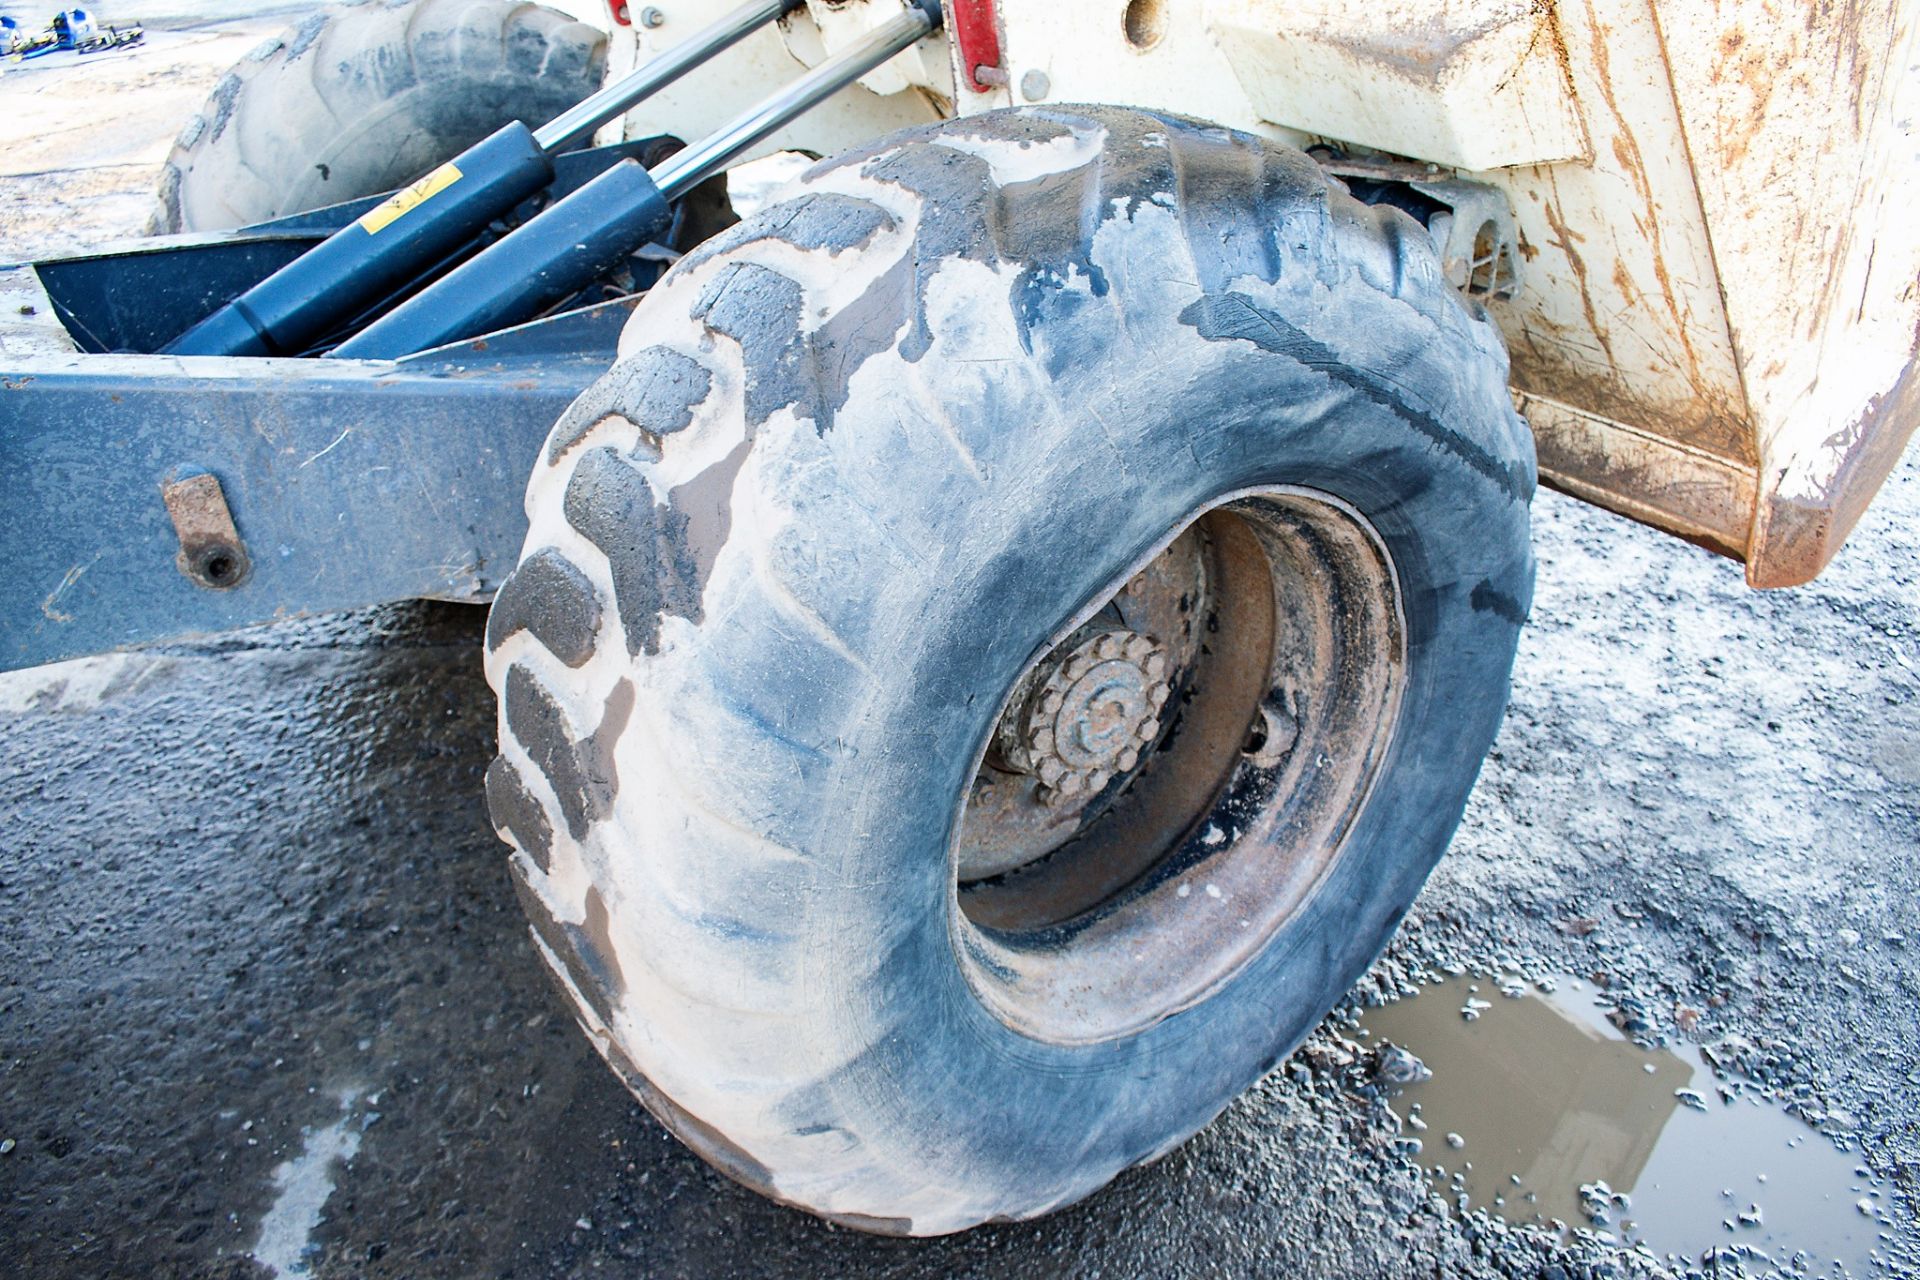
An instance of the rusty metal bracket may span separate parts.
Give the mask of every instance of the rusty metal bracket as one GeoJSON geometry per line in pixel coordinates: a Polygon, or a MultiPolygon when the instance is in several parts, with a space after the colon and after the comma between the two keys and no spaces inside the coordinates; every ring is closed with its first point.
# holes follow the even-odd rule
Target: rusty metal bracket
{"type": "Polygon", "coordinates": [[[236,527],[218,477],[209,473],[199,472],[178,477],[161,485],[162,497],[181,545],[175,562],[182,573],[198,585],[213,590],[229,590],[242,584],[251,572],[251,560],[236,527]]]}
{"type": "Polygon", "coordinates": [[[1003,62],[995,0],[950,0],[952,28],[960,64],[969,88],[979,94],[1008,86],[1008,74],[1003,62]]]}
{"type": "Polygon", "coordinates": [[[1517,225],[1507,194],[1491,184],[1455,177],[1434,165],[1410,161],[1351,157],[1320,150],[1314,154],[1328,173],[1342,180],[1356,197],[1370,204],[1389,204],[1411,214],[1427,228],[1441,257],[1443,275],[1449,284],[1470,297],[1500,300],[1515,298],[1524,280],[1517,225]]]}

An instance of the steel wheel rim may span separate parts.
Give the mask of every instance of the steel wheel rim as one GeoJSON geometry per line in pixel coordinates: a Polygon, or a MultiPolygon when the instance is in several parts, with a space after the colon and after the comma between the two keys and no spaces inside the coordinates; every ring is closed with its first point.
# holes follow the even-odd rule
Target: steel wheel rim
{"type": "Polygon", "coordinates": [[[1242,970],[1304,906],[1338,862],[1391,743],[1404,689],[1405,641],[1398,575],[1384,543],[1361,513],[1325,492],[1283,485],[1228,494],[1193,512],[1095,597],[1098,603],[1064,625],[1008,690],[956,820],[952,845],[954,947],[971,988],[1002,1022],[1028,1037],[1065,1045],[1131,1035],[1200,1002],[1242,970]],[[1186,605],[1171,627],[1166,601],[1176,596],[1186,605]],[[1139,737],[1136,761],[1114,748],[1139,737]],[[1080,785],[1068,789],[1068,765],[1077,768],[1080,785]]]}

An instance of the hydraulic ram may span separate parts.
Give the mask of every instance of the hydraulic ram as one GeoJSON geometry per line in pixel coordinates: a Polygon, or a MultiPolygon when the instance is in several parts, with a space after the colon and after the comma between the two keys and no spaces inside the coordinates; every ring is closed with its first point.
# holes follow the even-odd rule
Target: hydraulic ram
{"type": "Polygon", "coordinates": [[[536,131],[513,121],[395,195],[253,287],[167,345],[164,353],[181,355],[273,356],[301,354],[465,250],[492,222],[553,183],[552,155],[800,4],[802,0],[753,0],[536,131]]]}
{"type": "Polygon", "coordinates": [[[650,172],[628,158],[478,254],[329,353],[340,358],[397,358],[525,321],[592,284],[669,223],[671,202],[787,123],[939,27],[942,17],[936,0],[923,0],[710,136],[671,157],[650,172]]]}

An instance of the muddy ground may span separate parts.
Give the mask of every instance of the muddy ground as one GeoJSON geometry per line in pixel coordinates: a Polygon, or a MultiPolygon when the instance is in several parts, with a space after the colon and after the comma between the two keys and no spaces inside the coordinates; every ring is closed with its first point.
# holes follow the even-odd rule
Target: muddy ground
{"type": "MultiPolygon", "coordinates": [[[[479,794],[492,740],[492,700],[479,674],[480,612],[425,604],[287,624],[229,638],[0,677],[0,1274],[23,1276],[438,1276],[627,1275],[1588,1276],[1664,1274],[1666,1263],[1580,1235],[1507,1227],[1434,1196],[1338,1042],[1338,1020],[1184,1149],[1052,1219],[931,1242],[885,1241],[839,1231],[740,1191],[687,1153],[630,1100],[578,1035],[533,956],[479,794]]],[[[1451,852],[1361,999],[1444,965],[1598,976],[1658,1036],[1700,1011],[1693,1040],[1750,1039],[1740,1072],[1857,1152],[1892,1201],[1879,1274],[1920,1275],[1920,919],[1920,568],[1920,461],[1909,455],[1833,570],[1810,589],[1754,595],[1730,563],[1548,492],[1535,503],[1541,580],[1507,721],[1451,852]]],[[[150,47],[81,69],[44,62],[0,72],[0,105],[19,132],[0,165],[0,259],[137,232],[167,136],[216,74],[277,23],[251,18],[157,36],[150,47]]]]}

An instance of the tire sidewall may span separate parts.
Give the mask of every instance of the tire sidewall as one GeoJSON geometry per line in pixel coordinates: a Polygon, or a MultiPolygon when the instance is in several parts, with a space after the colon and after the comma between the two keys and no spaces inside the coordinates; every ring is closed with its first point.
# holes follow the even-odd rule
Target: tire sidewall
{"type": "MultiPolygon", "coordinates": [[[[1516,634],[1513,620],[1473,603],[1475,588],[1524,602],[1530,590],[1524,503],[1465,477],[1436,476],[1430,452],[1385,411],[1357,407],[1324,423],[1299,423],[1287,411],[1301,389],[1300,366],[1258,349],[1214,351],[1198,340],[1165,362],[1181,374],[1156,381],[1162,394],[1131,397],[1132,423],[1066,409],[1059,435],[1083,440],[1124,428],[1129,470],[1034,456],[1026,485],[1051,496],[1020,509],[995,503],[998,548],[979,538],[955,556],[979,552],[979,572],[878,624],[904,647],[895,693],[858,716],[842,770],[815,811],[847,816],[814,832],[833,886],[810,902],[806,934],[826,940],[807,976],[840,1023],[829,1038],[887,1046],[842,1083],[843,1104],[888,1113],[893,1133],[922,1145],[930,1175],[978,1186],[976,1174],[994,1170],[1010,1204],[1064,1203],[1199,1129],[1297,1043],[1378,954],[1445,848],[1500,721],[1516,634]],[[1406,685],[1392,743],[1330,874],[1255,958],[1208,998],[1140,1033],[1093,1045],[1045,1045],[1005,1026],[968,985],[958,960],[950,832],[998,708],[1029,655],[1085,604],[1192,515],[1239,491],[1299,485],[1339,498],[1365,516],[1383,541],[1398,576],[1407,654],[1406,685]],[[1213,441],[1196,440],[1195,422],[1221,423],[1213,441]],[[872,972],[872,979],[843,987],[834,975],[872,972]],[[876,970],[868,957],[876,940],[890,955],[876,970]],[[900,726],[924,726],[903,753],[900,726]]],[[[972,503],[954,505],[956,527],[972,503]]]]}
{"type": "MultiPolygon", "coordinates": [[[[838,1106],[867,1120],[854,1128],[907,1146],[923,1177],[1000,1195],[994,1207],[1063,1203],[1200,1127],[1295,1044],[1372,960],[1442,852],[1499,721],[1516,624],[1475,599],[1527,600],[1526,493],[1494,484],[1408,425],[1438,417],[1511,447],[1520,437],[1484,336],[1451,299],[1424,313],[1355,269],[1304,263],[1272,284],[1243,279],[1228,293],[1330,346],[1349,369],[1396,369],[1401,409],[1381,404],[1298,359],[1237,338],[1209,341],[1184,316],[1198,296],[1189,283],[1158,278],[1185,231],[1171,214],[1148,204],[1107,224],[1094,262],[1112,290],[1106,298],[1069,281],[1024,313],[1001,278],[961,263],[929,351],[916,362],[886,351],[855,376],[827,434],[805,420],[761,433],[741,480],[758,491],[745,502],[825,511],[864,504],[896,529],[924,530],[919,554],[934,557],[921,590],[903,592],[889,573],[841,575],[841,608],[888,658],[884,673],[794,661],[764,634],[753,651],[715,643],[711,662],[759,669],[796,728],[836,723],[841,767],[754,795],[752,808],[799,821],[782,836],[820,859],[801,932],[812,942],[800,997],[827,1020],[826,1042],[874,1046],[834,1080],[838,1106]],[[1399,578],[1408,659],[1402,715],[1376,785],[1328,879],[1254,960],[1206,1000],[1138,1034],[1090,1046],[1044,1044],[1007,1028],[967,985],[957,958],[951,834],[981,748],[1013,679],[1058,627],[1188,518],[1231,492],[1284,484],[1322,490],[1360,511],[1383,539],[1399,578]],[[912,451],[890,447],[909,387],[956,416],[983,405],[969,440],[988,478],[974,486],[918,465],[912,451]],[[976,369],[1019,353],[984,394],[976,369]]],[[[886,564],[889,534],[833,548],[838,564],[886,564]]]]}
{"type": "Polygon", "coordinates": [[[621,344],[639,388],[652,350],[712,369],[712,393],[665,418],[590,391],[529,486],[530,548],[566,545],[615,601],[607,566],[661,553],[590,545],[560,516],[579,459],[625,441],[657,500],[724,482],[720,535],[673,570],[699,597],[643,620],[651,639],[597,655],[569,685],[574,733],[590,734],[617,679],[646,723],[612,748],[622,789],[545,893],[558,919],[583,919],[583,945],[618,959],[607,1034],[650,1087],[763,1165],[748,1181],[819,1212],[879,1216],[917,1234],[1036,1214],[1070,1202],[1187,1138],[1292,1048],[1377,955],[1447,843],[1498,725],[1518,630],[1531,596],[1532,444],[1512,410],[1498,335],[1448,293],[1417,225],[1339,196],[1307,158],[1239,136],[1132,112],[1078,110],[982,117],[907,134],[814,170],[790,197],[681,263],[638,310],[621,344]],[[1014,679],[1060,629],[1191,517],[1229,494],[1282,485],[1320,491],[1356,510],[1378,535],[1396,571],[1406,656],[1401,711],[1373,787],[1328,875],[1252,960],[1200,1002],[1132,1035],[1092,1044],[1043,1043],[1002,1023],[968,983],[958,952],[952,835],[981,750],[1014,679]],[[890,343],[849,358],[816,310],[788,301],[812,346],[794,348],[778,296],[746,287],[774,268],[854,317],[853,340],[891,331],[890,343]],[[856,232],[835,212],[811,247],[792,242],[812,195],[879,206],[889,229],[856,232]],[[1079,245],[1057,262],[1007,254],[1021,205],[1079,245]],[[1222,174],[1219,189],[1176,208],[1164,157],[1176,143],[1222,174]],[[1104,188],[1071,187],[1043,149],[1063,139],[1061,164],[1102,165],[1104,188]],[[912,315],[860,311],[872,293],[911,293],[912,315]],[[993,152],[1018,181],[979,180],[980,154],[993,152]],[[669,942],[670,933],[730,969],[713,975],[669,942]],[[831,1150],[835,1168],[810,1181],[807,1152],[831,1150]],[[731,332],[714,319],[729,287],[738,291],[731,332]],[[721,845],[770,859],[731,867],[721,845]],[[918,165],[920,188],[899,179],[902,156],[918,165]]]}

